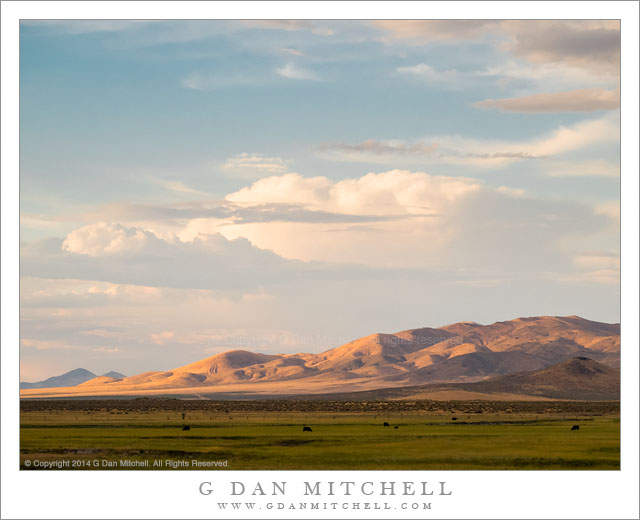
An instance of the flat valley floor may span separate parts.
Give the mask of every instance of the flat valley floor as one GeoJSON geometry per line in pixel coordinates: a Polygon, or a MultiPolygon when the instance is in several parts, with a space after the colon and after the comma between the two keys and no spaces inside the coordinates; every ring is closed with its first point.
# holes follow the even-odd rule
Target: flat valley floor
{"type": "Polygon", "coordinates": [[[109,400],[21,400],[20,467],[25,470],[61,469],[68,470],[408,470],[614,470],[620,469],[620,425],[619,402],[549,401],[492,402],[488,401],[311,401],[281,400],[228,401],[162,399],[112,399],[109,400]]]}

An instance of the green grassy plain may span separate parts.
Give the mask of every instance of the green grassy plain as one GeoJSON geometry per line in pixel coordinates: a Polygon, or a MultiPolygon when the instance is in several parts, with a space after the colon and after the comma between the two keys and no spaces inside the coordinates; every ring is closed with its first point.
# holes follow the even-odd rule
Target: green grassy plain
{"type": "Polygon", "coordinates": [[[360,412],[312,411],[287,411],[225,410],[190,410],[186,412],[156,409],[109,409],[93,410],[37,409],[21,412],[21,469],[40,469],[43,462],[68,460],[70,465],[60,469],[125,469],[119,461],[149,461],[148,469],[172,469],[165,461],[187,461],[189,465],[178,469],[194,469],[192,461],[226,461],[226,465],[199,469],[262,470],[327,470],[338,469],[369,470],[416,470],[429,469],[452,470],[519,470],[584,469],[617,470],[620,463],[620,439],[619,414],[615,412],[591,414],[582,409],[561,408],[552,413],[533,413],[523,406],[520,414],[516,404],[507,411],[485,411],[481,413],[459,413],[449,410],[360,412]],[[302,426],[310,426],[313,432],[302,432],[302,426]],[[579,431],[570,431],[573,424],[580,425],[579,431]],[[153,461],[162,461],[161,466],[153,466],[153,461]],[[188,423],[190,431],[181,430],[188,423]]]}

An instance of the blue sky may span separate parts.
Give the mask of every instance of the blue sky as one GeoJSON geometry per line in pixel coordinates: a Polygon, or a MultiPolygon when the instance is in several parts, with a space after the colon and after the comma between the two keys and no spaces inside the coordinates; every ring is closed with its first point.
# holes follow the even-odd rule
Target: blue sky
{"type": "Polygon", "coordinates": [[[23,381],[82,366],[96,372],[164,370],[234,347],[270,352],[323,350],[368,333],[471,320],[486,323],[524,315],[573,314],[609,322],[619,321],[619,26],[612,21],[196,21],[133,22],[97,21],[22,22],[20,35],[21,367],[23,381]]]}

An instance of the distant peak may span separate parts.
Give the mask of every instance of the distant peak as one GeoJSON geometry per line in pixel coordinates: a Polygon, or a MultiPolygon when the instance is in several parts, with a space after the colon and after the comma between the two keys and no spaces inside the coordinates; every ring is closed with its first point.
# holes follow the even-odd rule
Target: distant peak
{"type": "Polygon", "coordinates": [[[90,374],[94,375],[93,373],[86,369],[82,368],[78,368],[69,371],[61,375],[66,375],[85,374],[90,374]]]}
{"type": "Polygon", "coordinates": [[[102,375],[102,377],[120,378],[124,378],[126,377],[125,375],[115,371],[111,371],[102,375]]]}

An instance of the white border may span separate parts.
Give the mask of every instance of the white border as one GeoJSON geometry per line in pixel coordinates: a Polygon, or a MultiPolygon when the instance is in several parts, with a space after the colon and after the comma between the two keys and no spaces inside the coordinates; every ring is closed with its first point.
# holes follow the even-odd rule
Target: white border
{"type": "MultiPolygon", "coordinates": [[[[2,2],[2,310],[2,518],[184,518],[249,517],[246,512],[223,514],[213,506],[218,498],[199,496],[197,488],[201,481],[212,481],[215,489],[224,490],[230,480],[290,481],[290,487],[303,480],[447,481],[455,495],[432,498],[432,511],[409,514],[409,518],[638,518],[638,149],[638,2],[566,2],[2,2]],[[18,20],[52,18],[244,18],[249,14],[251,18],[361,19],[366,18],[456,18],[462,13],[467,18],[605,18],[622,20],[622,151],[622,357],[622,469],[618,472],[572,472],[554,471],[516,472],[465,471],[459,472],[136,472],[93,473],[73,472],[18,472],[18,463],[18,264],[18,20]]],[[[402,517],[402,511],[327,511],[313,512],[262,510],[255,515],[264,518],[377,518],[402,517]]]]}

